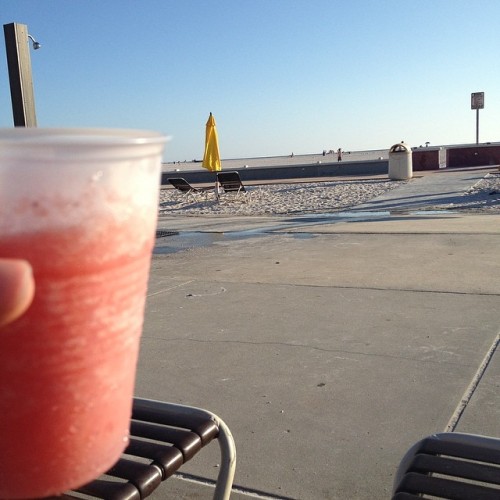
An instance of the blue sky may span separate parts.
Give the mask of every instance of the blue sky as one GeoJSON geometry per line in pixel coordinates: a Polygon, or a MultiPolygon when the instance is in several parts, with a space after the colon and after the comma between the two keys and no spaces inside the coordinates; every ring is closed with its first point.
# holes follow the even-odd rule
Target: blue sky
{"type": "MultiPolygon", "coordinates": [[[[172,135],[164,160],[168,161],[199,159],[203,156],[204,126],[210,111],[217,121],[222,158],[314,153],[341,147],[347,150],[387,148],[403,139],[411,145],[471,143],[475,141],[475,112],[470,109],[470,92],[485,91],[485,109],[480,111],[480,142],[500,141],[500,67],[498,63],[500,4],[498,0],[212,0],[3,0],[0,12],[2,24],[14,22],[28,25],[29,31],[42,45],[42,49],[31,52],[38,126],[148,128],[172,135]]],[[[0,57],[0,126],[13,126],[5,55],[0,57]]],[[[3,35],[1,52],[5,53],[3,35]]]]}

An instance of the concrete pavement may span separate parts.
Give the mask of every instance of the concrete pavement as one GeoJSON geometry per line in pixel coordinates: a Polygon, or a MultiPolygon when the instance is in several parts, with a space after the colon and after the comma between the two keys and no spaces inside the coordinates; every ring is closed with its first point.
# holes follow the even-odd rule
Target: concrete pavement
{"type": "Polygon", "coordinates": [[[463,201],[462,194],[469,188],[481,180],[489,172],[498,173],[497,167],[477,167],[479,168],[455,169],[446,169],[439,171],[415,172],[417,178],[395,190],[387,192],[376,198],[356,207],[355,211],[369,210],[374,211],[384,211],[412,209],[416,210],[431,206],[438,206],[442,209],[453,209],[455,204],[459,204],[463,201]]]}
{"type": "MultiPolygon", "coordinates": [[[[136,390],[138,396],[200,406],[215,412],[227,422],[236,440],[238,456],[234,498],[243,499],[258,495],[270,498],[319,499],[389,499],[395,468],[408,446],[425,435],[446,429],[500,436],[500,355],[495,348],[500,328],[500,215],[400,214],[390,216],[377,214],[357,217],[167,217],[160,220],[159,227],[179,231],[179,235],[160,239],[152,265],[148,302],[136,390]]],[[[211,481],[217,474],[217,445],[211,445],[181,471],[211,481]]],[[[171,495],[151,498],[211,498],[211,485],[177,479],[169,481],[171,495]]],[[[395,208],[398,188],[387,203],[395,208]]],[[[407,195],[400,191],[401,205],[407,195]]]]}

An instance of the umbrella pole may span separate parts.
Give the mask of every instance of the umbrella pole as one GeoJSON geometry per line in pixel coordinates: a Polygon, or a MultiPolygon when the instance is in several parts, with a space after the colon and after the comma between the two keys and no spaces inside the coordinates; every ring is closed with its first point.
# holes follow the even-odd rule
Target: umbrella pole
{"type": "Polygon", "coordinates": [[[217,173],[215,173],[215,195],[216,199],[219,203],[220,200],[219,191],[219,183],[217,177],[217,173]]]}

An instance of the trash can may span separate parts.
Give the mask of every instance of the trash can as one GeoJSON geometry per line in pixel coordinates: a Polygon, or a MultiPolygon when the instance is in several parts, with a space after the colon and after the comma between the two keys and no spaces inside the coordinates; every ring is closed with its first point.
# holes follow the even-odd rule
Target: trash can
{"type": "Polygon", "coordinates": [[[392,146],[389,151],[389,158],[388,175],[391,180],[404,180],[412,178],[412,152],[410,147],[403,142],[401,142],[392,146]]]}

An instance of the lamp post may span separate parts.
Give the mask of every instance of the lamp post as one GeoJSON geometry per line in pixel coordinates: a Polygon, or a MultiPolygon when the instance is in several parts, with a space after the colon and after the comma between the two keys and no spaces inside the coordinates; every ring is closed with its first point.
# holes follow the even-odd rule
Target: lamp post
{"type": "Polygon", "coordinates": [[[29,39],[32,42],[34,51],[42,47],[29,33],[26,25],[16,23],[4,24],[4,31],[9,77],[11,97],[13,113],[14,126],[27,127],[37,127],[35,107],[29,44],[29,39]]]}

